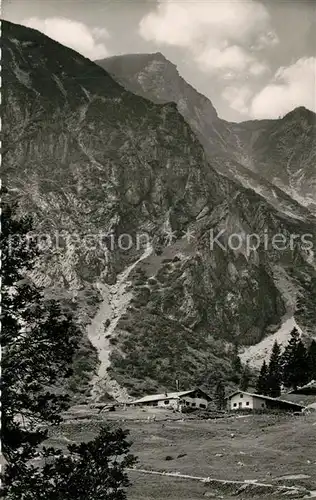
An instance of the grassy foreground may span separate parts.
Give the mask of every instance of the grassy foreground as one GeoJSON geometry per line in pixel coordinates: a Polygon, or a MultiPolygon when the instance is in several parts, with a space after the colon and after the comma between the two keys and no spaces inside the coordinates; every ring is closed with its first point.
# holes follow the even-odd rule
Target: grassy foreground
{"type": "MultiPolygon", "coordinates": [[[[139,462],[136,468],[158,471],[162,471],[232,481],[256,481],[273,485],[302,486],[311,491],[316,491],[316,414],[295,416],[289,414],[271,415],[249,415],[213,420],[196,420],[188,419],[176,420],[174,414],[169,415],[174,419],[166,420],[169,414],[156,412],[156,421],[147,418],[153,414],[138,411],[134,413],[130,410],[105,414],[99,419],[65,422],[57,434],[51,436],[51,441],[59,445],[65,445],[71,440],[75,441],[91,439],[105,420],[111,420],[129,429],[133,443],[132,452],[138,456],[139,462]]],[[[193,500],[207,497],[220,498],[233,498],[231,491],[222,485],[204,484],[203,482],[164,476],[154,476],[131,471],[130,476],[132,483],[129,493],[129,500],[173,500],[188,499],[193,500]]],[[[241,491],[237,498],[278,498],[270,491],[256,487],[251,496],[241,491]]],[[[232,489],[236,496],[238,485],[232,489]]],[[[303,497],[291,494],[291,498],[303,497]]]]}

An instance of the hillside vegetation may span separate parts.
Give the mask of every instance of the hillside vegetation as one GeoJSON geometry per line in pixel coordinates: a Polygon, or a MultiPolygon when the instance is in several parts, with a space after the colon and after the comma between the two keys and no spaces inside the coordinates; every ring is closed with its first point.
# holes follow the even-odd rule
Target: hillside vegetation
{"type": "MultiPolygon", "coordinates": [[[[104,337],[112,336],[97,353],[99,363],[110,355],[111,365],[100,382],[101,392],[113,394],[114,381],[134,394],[156,389],[170,389],[176,376],[184,389],[196,383],[212,390],[218,373],[231,380],[230,355],[234,345],[253,345],[278,328],[288,310],[287,292],[275,279],[276,268],[282,271],[304,301],[299,313],[301,329],[309,328],[308,335],[315,334],[314,282],[316,278],[315,257],[301,245],[303,234],[315,235],[315,220],[309,211],[284,194],[266,198],[231,176],[222,175],[217,167],[239,170],[239,163],[229,150],[210,158],[174,103],[161,104],[152,102],[125,89],[98,65],[32,29],[3,21],[2,32],[4,65],[3,70],[3,179],[8,188],[10,201],[17,200],[21,214],[32,214],[36,224],[35,238],[51,240],[32,277],[52,293],[85,308],[84,318],[77,314],[87,337],[86,323],[96,317],[103,303],[99,294],[100,285],[113,286],[120,275],[143,255],[144,247],[135,245],[138,234],[147,233],[153,252],[138,264],[122,285],[121,306],[111,302],[113,314],[104,330],[104,337]],[[270,235],[282,233],[288,242],[294,232],[298,237],[285,251],[279,251],[270,246],[248,253],[245,236],[254,233],[262,237],[266,233],[270,235]],[[242,245],[231,249],[227,243],[232,234],[241,235],[242,245]],[[221,245],[210,248],[210,234],[222,232],[221,245]],[[133,245],[127,250],[117,243],[124,233],[132,239],[133,245]],[[111,234],[116,244],[111,249],[111,234]]],[[[87,397],[87,376],[95,364],[95,350],[88,348],[85,340],[79,370],[84,371],[83,389],[79,377],[73,384],[87,397]]]]}

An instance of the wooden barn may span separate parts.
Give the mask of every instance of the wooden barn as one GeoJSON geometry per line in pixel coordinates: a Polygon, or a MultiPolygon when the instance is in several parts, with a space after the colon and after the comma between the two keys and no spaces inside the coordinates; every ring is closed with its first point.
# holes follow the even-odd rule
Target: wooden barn
{"type": "Polygon", "coordinates": [[[131,405],[136,406],[167,408],[168,409],[180,410],[185,407],[188,408],[207,409],[209,403],[212,399],[209,395],[200,389],[196,388],[188,391],[172,392],[167,392],[159,394],[145,396],[130,403],[131,405]]]}

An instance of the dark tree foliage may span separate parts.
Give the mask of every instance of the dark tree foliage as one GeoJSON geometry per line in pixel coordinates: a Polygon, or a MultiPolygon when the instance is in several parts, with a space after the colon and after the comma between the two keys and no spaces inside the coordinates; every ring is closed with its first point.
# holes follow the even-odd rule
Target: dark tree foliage
{"type": "Polygon", "coordinates": [[[269,395],[269,387],[268,372],[268,368],[265,360],[263,362],[257,382],[256,387],[256,392],[259,394],[265,395],[269,395]]]}
{"type": "Polygon", "coordinates": [[[215,388],[214,395],[214,399],[216,406],[217,410],[221,410],[225,409],[225,387],[223,381],[224,380],[219,380],[215,388]]]}
{"type": "Polygon", "coordinates": [[[264,360],[257,382],[256,388],[257,392],[266,395],[277,398],[281,395],[281,388],[282,384],[289,389],[294,389],[305,384],[311,380],[316,378],[316,342],[313,340],[307,350],[301,339],[298,331],[294,327],[289,342],[282,354],[280,346],[277,342],[274,343],[268,366],[264,360]]]}
{"type": "Polygon", "coordinates": [[[232,357],[232,380],[234,383],[239,384],[241,379],[242,365],[240,358],[238,354],[238,345],[235,345],[232,357]]]}
{"type": "Polygon", "coordinates": [[[309,369],[307,351],[300,337],[298,330],[294,328],[291,333],[291,337],[286,347],[282,356],[283,374],[283,382],[286,387],[296,389],[309,381],[309,369]]]}
{"type": "Polygon", "coordinates": [[[44,463],[42,467],[16,462],[8,466],[8,474],[12,480],[4,489],[6,500],[40,500],[126,500],[125,488],[130,484],[125,469],[135,464],[135,459],[129,452],[130,444],[127,440],[128,432],[121,429],[111,430],[105,426],[92,442],[69,445],[67,453],[51,448],[43,448],[41,456],[44,463]]]}
{"type": "Polygon", "coordinates": [[[42,441],[46,434],[38,425],[45,423],[58,423],[60,419],[59,414],[69,403],[68,396],[54,392],[54,386],[71,373],[69,369],[81,334],[70,316],[63,314],[57,301],[45,301],[41,290],[35,286],[26,276],[26,272],[32,269],[37,253],[35,245],[26,237],[31,228],[31,221],[28,217],[17,221],[11,207],[7,205],[3,207],[2,216],[1,246],[2,250],[2,331],[1,335],[2,353],[2,375],[1,380],[2,402],[2,449],[6,459],[12,458],[18,453],[25,457],[31,457],[31,450],[42,441]]]}
{"type": "Polygon", "coordinates": [[[1,248],[2,252],[2,375],[1,380],[2,402],[2,449],[6,464],[2,476],[2,487],[0,495],[8,500],[58,499],[63,500],[93,499],[120,500],[125,498],[124,488],[128,483],[124,468],[134,463],[134,458],[127,454],[130,445],[126,440],[127,433],[121,430],[104,429],[96,439],[89,443],[69,447],[67,457],[60,451],[52,449],[41,451],[39,446],[48,436],[44,426],[61,422],[61,412],[69,407],[69,397],[61,392],[62,383],[71,373],[70,367],[81,335],[70,314],[65,314],[57,302],[45,300],[42,290],[35,286],[28,276],[38,255],[37,249],[27,236],[33,227],[30,218],[18,219],[10,205],[5,205],[2,210],[1,248]],[[35,467],[33,459],[37,456],[40,465],[35,467]]]}
{"type": "Polygon", "coordinates": [[[312,380],[316,380],[316,341],[312,340],[308,348],[307,354],[308,362],[309,379],[312,380]]]}
{"type": "Polygon", "coordinates": [[[251,375],[250,370],[248,364],[246,364],[243,369],[241,374],[239,388],[243,391],[247,391],[251,379],[251,375]]]}
{"type": "Polygon", "coordinates": [[[282,369],[281,350],[280,345],[275,340],[272,350],[269,363],[268,370],[268,395],[272,397],[279,397],[281,393],[282,375],[282,369]]]}

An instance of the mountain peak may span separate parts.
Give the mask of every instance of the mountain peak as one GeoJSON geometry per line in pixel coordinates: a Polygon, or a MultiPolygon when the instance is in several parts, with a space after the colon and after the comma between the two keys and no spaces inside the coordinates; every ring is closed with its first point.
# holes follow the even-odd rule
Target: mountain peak
{"type": "Polygon", "coordinates": [[[166,58],[164,54],[159,51],[154,53],[129,54],[109,58],[95,62],[107,71],[122,85],[133,92],[157,103],[174,102],[178,104],[178,109],[185,118],[190,111],[188,107],[188,103],[192,103],[189,107],[193,109],[195,117],[196,123],[200,122],[201,116],[207,116],[207,121],[217,120],[218,116],[216,110],[210,100],[200,93],[181,76],[175,63],[166,58]]]}
{"type": "Polygon", "coordinates": [[[300,106],[295,108],[284,116],[283,119],[295,117],[302,117],[307,116],[307,117],[311,116],[315,118],[316,118],[316,114],[311,110],[307,108],[304,106],[300,106]]]}
{"type": "Polygon", "coordinates": [[[156,53],[147,53],[141,54],[144,56],[144,60],[147,64],[150,63],[155,63],[155,62],[163,64],[165,68],[170,67],[168,68],[172,68],[177,71],[177,65],[165,56],[163,53],[159,52],[154,52],[156,53]]]}
{"type": "Polygon", "coordinates": [[[158,51],[158,52],[152,54],[152,57],[153,55],[156,59],[160,59],[167,62],[171,62],[164,56],[164,54],[158,51]]]}

